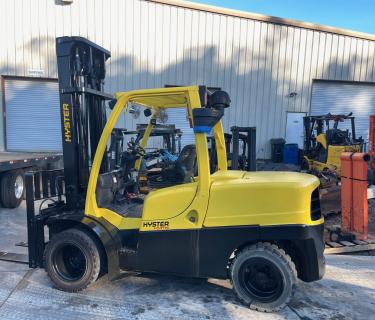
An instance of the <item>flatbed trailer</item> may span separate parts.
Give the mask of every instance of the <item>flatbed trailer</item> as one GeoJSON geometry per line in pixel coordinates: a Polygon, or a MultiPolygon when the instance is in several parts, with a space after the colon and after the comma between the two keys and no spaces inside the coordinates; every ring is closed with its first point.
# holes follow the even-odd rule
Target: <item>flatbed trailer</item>
{"type": "Polygon", "coordinates": [[[58,166],[59,162],[62,158],[62,154],[54,153],[42,153],[20,152],[0,152],[0,207],[13,208],[18,207],[24,197],[25,189],[25,180],[24,175],[27,170],[48,169],[54,166],[58,166]]]}

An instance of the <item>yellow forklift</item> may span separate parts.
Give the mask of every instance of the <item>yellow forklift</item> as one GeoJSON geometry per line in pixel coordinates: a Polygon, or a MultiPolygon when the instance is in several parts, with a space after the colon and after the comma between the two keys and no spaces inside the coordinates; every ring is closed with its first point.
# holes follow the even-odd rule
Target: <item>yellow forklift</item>
{"type": "Polygon", "coordinates": [[[308,171],[319,176],[323,176],[327,179],[330,177],[340,178],[341,174],[341,162],[340,157],[343,152],[360,152],[363,147],[363,141],[362,137],[356,139],[355,124],[355,118],[351,113],[347,115],[335,115],[331,114],[311,116],[304,117],[304,128],[305,132],[304,149],[304,157],[301,164],[301,169],[308,171]]]}
{"type": "Polygon", "coordinates": [[[104,93],[105,62],[110,56],[109,52],[84,38],[76,37],[60,37],[56,42],[60,92],[64,164],[64,174],[30,172],[26,175],[29,265],[34,268],[43,266],[57,288],[70,292],[80,291],[92,284],[103,274],[108,273],[109,279],[115,279],[123,272],[130,271],[163,273],[189,277],[230,279],[237,298],[250,308],[262,311],[277,311],[289,302],[297,283],[297,278],[309,282],[321,279],[325,269],[323,234],[323,218],[320,211],[318,190],[319,180],[313,175],[290,172],[251,172],[228,170],[225,143],[221,118],[230,103],[229,95],[223,91],[210,92],[203,86],[176,87],[116,92],[110,116],[106,121],[105,100],[113,98],[104,93]],[[137,175],[147,142],[159,112],[168,108],[186,108],[195,137],[198,174],[188,176],[185,183],[153,191],[145,197],[137,193],[137,175]],[[150,119],[142,140],[122,151],[120,168],[111,170],[107,153],[111,134],[120,115],[127,111],[129,104],[135,104],[144,108],[144,115],[150,119]],[[214,174],[210,174],[207,134],[211,131],[215,139],[218,168],[214,174]],[[36,215],[34,200],[52,201],[47,207],[42,206],[36,215]],[[46,227],[49,232],[48,242],[45,238],[46,227]]]}

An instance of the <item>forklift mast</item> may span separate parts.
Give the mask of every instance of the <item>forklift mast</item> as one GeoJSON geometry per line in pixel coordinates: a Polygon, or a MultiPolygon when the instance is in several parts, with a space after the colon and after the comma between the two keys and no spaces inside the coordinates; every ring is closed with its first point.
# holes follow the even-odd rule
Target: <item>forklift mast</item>
{"type": "MultiPolygon", "coordinates": [[[[225,145],[227,155],[231,155],[231,170],[257,171],[256,164],[256,127],[242,127],[234,126],[230,129],[232,133],[224,133],[225,145]],[[242,147],[240,151],[240,141],[242,142],[242,147]],[[230,151],[232,146],[232,152],[230,151]]],[[[211,144],[210,153],[210,167],[211,173],[215,172],[217,168],[217,160],[215,140],[214,137],[207,137],[211,144]]]]}
{"type": "MultiPolygon", "coordinates": [[[[82,209],[84,205],[90,170],[98,143],[106,122],[105,100],[114,98],[112,96],[103,92],[105,75],[105,62],[110,56],[110,52],[84,38],[78,37],[58,37],[56,41],[56,49],[58,69],[62,135],[66,201],[67,207],[71,209],[82,209]]],[[[105,157],[102,162],[102,171],[106,170],[109,162],[105,157]]]]}
{"type": "Polygon", "coordinates": [[[311,147],[312,141],[311,141],[312,139],[311,138],[314,126],[314,121],[311,120],[310,117],[307,116],[303,118],[305,134],[304,132],[304,149],[305,151],[309,151],[311,147]]]}

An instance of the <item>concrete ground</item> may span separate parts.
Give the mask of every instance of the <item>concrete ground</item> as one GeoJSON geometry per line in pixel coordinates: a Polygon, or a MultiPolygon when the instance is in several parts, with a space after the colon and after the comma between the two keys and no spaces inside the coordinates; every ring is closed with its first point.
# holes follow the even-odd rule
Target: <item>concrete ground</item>
{"type": "MultiPolygon", "coordinates": [[[[56,290],[43,270],[31,270],[24,265],[0,261],[0,319],[91,319],[245,319],[371,319],[375,313],[375,256],[327,256],[327,270],[324,279],[318,282],[308,284],[300,282],[295,296],[288,307],[278,313],[266,314],[252,311],[239,303],[233,295],[229,281],[189,279],[147,274],[125,276],[121,279],[111,283],[104,277],[93,286],[81,293],[73,294],[56,290]]],[[[25,219],[25,209],[23,204],[19,209],[13,210],[0,209],[0,251],[4,249],[15,252],[25,252],[25,248],[15,247],[14,243],[26,240],[25,219]]]]}

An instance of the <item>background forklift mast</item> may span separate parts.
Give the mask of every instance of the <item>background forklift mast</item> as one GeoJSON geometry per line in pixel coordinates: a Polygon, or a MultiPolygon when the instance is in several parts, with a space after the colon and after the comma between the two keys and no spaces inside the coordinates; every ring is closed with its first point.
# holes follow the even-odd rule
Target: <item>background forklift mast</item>
{"type": "MultiPolygon", "coordinates": [[[[231,170],[256,171],[256,127],[243,127],[233,126],[231,129],[231,133],[224,133],[225,145],[227,154],[228,166],[231,170]]],[[[210,143],[210,166],[211,174],[217,170],[217,163],[215,139],[214,137],[209,137],[208,139],[210,143]]]]}
{"type": "MultiPolygon", "coordinates": [[[[56,46],[59,82],[63,145],[64,170],[66,197],[66,206],[71,209],[83,209],[87,190],[90,169],[95,152],[106,122],[105,100],[113,99],[112,95],[104,93],[105,63],[111,53],[88,40],[80,37],[61,37],[56,39],[56,46]]],[[[105,171],[109,168],[106,153],[102,162],[101,171],[105,171]]]]}
{"type": "Polygon", "coordinates": [[[233,126],[231,128],[232,136],[233,150],[231,162],[231,170],[237,170],[239,169],[247,171],[256,171],[256,127],[241,127],[233,126]],[[239,152],[240,144],[240,138],[243,144],[241,153],[239,152]]]}

